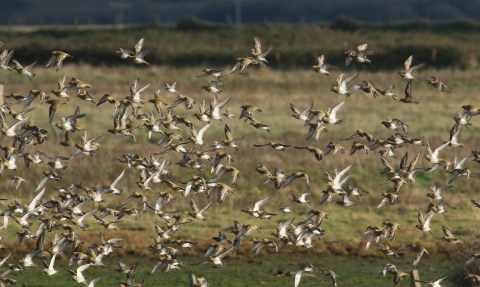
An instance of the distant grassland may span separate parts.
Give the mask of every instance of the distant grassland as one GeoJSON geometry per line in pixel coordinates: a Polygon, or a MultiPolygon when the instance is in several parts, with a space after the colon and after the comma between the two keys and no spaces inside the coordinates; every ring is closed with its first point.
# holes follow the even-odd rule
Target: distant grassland
{"type": "Polygon", "coordinates": [[[148,62],[178,67],[182,66],[223,65],[234,63],[235,58],[249,55],[253,36],[258,34],[265,50],[272,45],[273,49],[269,57],[270,67],[277,68],[303,67],[311,65],[320,54],[325,55],[328,63],[343,67],[344,59],[341,52],[350,49],[355,49],[359,44],[368,43],[369,49],[375,52],[368,70],[391,69],[406,59],[409,55],[414,54],[417,61],[427,63],[430,67],[441,68],[477,68],[480,53],[477,47],[480,37],[476,32],[479,28],[474,25],[460,25],[413,23],[403,25],[363,25],[341,22],[331,26],[311,25],[293,25],[271,24],[245,25],[240,27],[208,24],[196,21],[186,20],[173,27],[161,26],[129,27],[122,29],[89,28],[67,29],[41,28],[31,32],[24,32],[14,27],[3,27],[0,31],[0,38],[9,49],[16,49],[16,60],[30,62],[37,60],[41,63],[47,60],[51,50],[62,50],[76,56],[73,62],[80,63],[117,65],[124,64],[113,55],[113,51],[119,47],[131,49],[140,38],[145,38],[145,48],[157,48],[156,52],[148,57],[148,62]]]}

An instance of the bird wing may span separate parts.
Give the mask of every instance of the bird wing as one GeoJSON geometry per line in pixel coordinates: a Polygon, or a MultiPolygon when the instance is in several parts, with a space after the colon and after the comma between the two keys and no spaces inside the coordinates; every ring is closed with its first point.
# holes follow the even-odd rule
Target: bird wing
{"type": "Polygon", "coordinates": [[[234,247],[233,247],[229,249],[223,253],[217,256],[217,258],[221,260],[222,259],[231,252],[233,251],[234,247]]]}
{"type": "MultiPolygon", "coordinates": [[[[339,88],[342,84],[342,81],[344,73],[343,75],[343,73],[339,75],[336,80],[336,84],[339,88]]],[[[349,59],[351,58],[346,58],[349,59]]]]}
{"type": "Polygon", "coordinates": [[[451,185],[448,186],[444,186],[440,187],[435,190],[435,196],[441,196],[443,190],[454,187],[451,185]]]}
{"type": "Polygon", "coordinates": [[[294,181],[296,178],[297,180],[297,177],[295,173],[292,173],[286,180],[283,185],[284,188],[294,181]]]}
{"type": "Polygon", "coordinates": [[[26,117],[26,118],[22,120],[17,122],[8,129],[11,133],[12,132],[19,126],[25,122],[29,117],[26,117]]]}
{"type": "Polygon", "coordinates": [[[342,82],[342,86],[345,85],[345,87],[344,87],[346,91],[346,86],[352,81],[356,78],[357,78],[359,74],[358,73],[354,75],[353,75],[346,79],[342,82]]]}
{"type": "Polygon", "coordinates": [[[70,158],[61,156],[56,156],[54,162],[55,160],[55,164],[59,164],[59,165],[63,164],[60,162],[63,160],[70,160],[70,158]]]}
{"type": "Polygon", "coordinates": [[[345,66],[349,66],[350,62],[351,64],[352,58],[349,56],[347,56],[345,63],[345,66]]]}
{"type": "Polygon", "coordinates": [[[123,177],[125,173],[125,170],[122,171],[122,172],[117,178],[110,186],[111,189],[117,188],[116,187],[119,182],[123,177]]]}
{"type": "Polygon", "coordinates": [[[232,98],[229,98],[221,102],[216,105],[215,106],[212,112],[212,114],[216,117],[220,117],[220,109],[224,107],[231,99],[232,98]]]}
{"type": "Polygon", "coordinates": [[[241,62],[237,62],[234,66],[230,72],[230,74],[232,74],[236,72],[240,69],[242,65],[241,62]]]}
{"type": "Polygon", "coordinates": [[[296,108],[294,104],[290,103],[290,107],[292,111],[296,114],[300,114],[301,112],[297,109],[299,108],[296,108]]]}
{"type": "Polygon", "coordinates": [[[106,102],[110,96],[109,94],[106,94],[100,98],[96,105],[97,106],[98,106],[106,102]]]}
{"type": "Polygon", "coordinates": [[[419,209],[418,216],[418,220],[421,225],[422,225],[426,222],[425,221],[424,215],[422,209],[419,209]]]}
{"type": "Polygon", "coordinates": [[[56,64],[57,60],[57,57],[54,55],[52,55],[47,63],[45,68],[47,68],[51,67],[56,64]]]}
{"type": "Polygon", "coordinates": [[[409,68],[407,73],[413,74],[415,71],[426,66],[426,64],[424,63],[417,65],[410,68],[409,68]]]}
{"type": "Polygon", "coordinates": [[[95,284],[101,280],[107,277],[105,276],[101,277],[99,277],[92,280],[90,282],[87,287],[94,287],[95,284]]]}
{"type": "Polygon", "coordinates": [[[211,206],[213,202],[211,202],[205,206],[201,211],[200,209],[200,213],[199,211],[198,214],[203,216],[203,215],[211,206]]]}
{"type": "MultiPolygon", "coordinates": [[[[13,56],[14,50],[11,50],[7,55],[6,53],[9,51],[5,49],[4,52],[6,54],[2,60],[0,64],[2,66],[8,66],[9,61],[10,61],[13,56]]],[[[3,56],[3,53],[2,54],[3,56]]]]}
{"type": "Polygon", "coordinates": [[[50,263],[48,267],[48,269],[52,270],[54,269],[54,265],[57,253],[55,253],[52,257],[50,263]]]}
{"type": "Polygon", "coordinates": [[[194,199],[192,198],[190,198],[190,205],[194,213],[198,213],[199,211],[199,210],[196,204],[194,199]]]}
{"type": "Polygon", "coordinates": [[[135,93],[134,98],[134,99],[139,100],[141,100],[141,95],[145,90],[146,89],[149,87],[149,84],[148,84],[142,88],[135,93]]]}
{"type": "Polygon", "coordinates": [[[309,140],[315,133],[318,129],[319,127],[319,123],[318,123],[314,125],[311,125],[307,134],[306,139],[307,140],[309,140]]]}
{"type": "Polygon", "coordinates": [[[385,89],[385,93],[392,93],[394,91],[395,87],[396,86],[392,84],[386,91],[385,89]]]}
{"type": "Polygon", "coordinates": [[[429,203],[428,207],[427,205],[426,213],[429,213],[433,208],[434,207],[436,206],[432,203],[429,203]]]}
{"type": "Polygon", "coordinates": [[[174,108],[184,101],[186,100],[184,99],[180,98],[178,99],[171,104],[171,106],[166,109],[172,109],[174,108]]]}
{"type": "Polygon", "coordinates": [[[24,67],[23,69],[27,71],[29,71],[35,66],[37,62],[35,60],[35,62],[29,65],[24,67]]]}
{"type": "Polygon", "coordinates": [[[137,43],[134,48],[135,54],[135,55],[139,54],[143,47],[144,42],[144,38],[141,38],[137,43]]]}
{"type": "Polygon", "coordinates": [[[307,117],[314,105],[313,101],[301,114],[301,115],[307,117]]]}
{"type": "Polygon", "coordinates": [[[450,141],[449,141],[445,143],[436,149],[435,150],[432,155],[434,157],[438,158],[439,154],[445,147],[449,145],[450,141]]]}
{"type": "Polygon", "coordinates": [[[34,214],[32,213],[34,213],[43,208],[43,204],[40,204],[39,206],[31,210],[30,210],[22,216],[22,219],[27,220],[34,214]]]}
{"type": "Polygon", "coordinates": [[[405,93],[406,99],[413,99],[412,90],[412,82],[413,84],[412,80],[409,80],[407,84],[405,89],[405,93]]]}
{"type": "Polygon", "coordinates": [[[286,222],[282,224],[283,223],[279,223],[278,227],[277,227],[279,235],[280,236],[287,237],[287,227],[289,227],[292,222],[293,222],[295,218],[292,218],[286,222]]]}
{"type": "MultiPolygon", "coordinates": [[[[385,167],[391,171],[395,170],[393,168],[388,162],[384,156],[382,156],[381,159],[382,162],[385,167]]],[[[403,158],[402,159],[400,166],[402,166],[403,158]]]]}
{"type": "Polygon", "coordinates": [[[463,159],[456,165],[456,169],[463,169],[463,165],[465,164],[467,160],[470,156],[469,154],[468,156],[467,156],[463,159]]]}
{"type": "Polygon", "coordinates": [[[77,149],[68,160],[69,161],[73,160],[74,158],[82,154],[84,152],[80,149],[77,149]]]}
{"type": "MultiPolygon", "coordinates": [[[[6,262],[9,257],[10,257],[11,253],[9,255],[4,258],[0,261],[0,267],[6,262]]],[[[2,273],[2,277],[3,279],[3,275],[2,273]]]]}
{"type": "Polygon", "coordinates": [[[82,272],[87,269],[87,268],[91,266],[91,264],[85,264],[83,265],[78,267],[76,272],[78,277],[83,277],[82,272]]]}
{"type": "Polygon", "coordinates": [[[448,275],[447,275],[443,276],[443,277],[439,279],[434,282],[435,285],[440,285],[440,282],[444,280],[447,276],[448,278],[448,275]]]}
{"type": "Polygon", "coordinates": [[[348,171],[351,167],[352,166],[349,166],[343,170],[335,176],[334,181],[335,184],[339,184],[341,180],[341,179],[348,171]]]}
{"type": "Polygon", "coordinates": [[[452,128],[450,132],[450,141],[458,143],[458,136],[462,129],[458,130],[459,125],[457,122],[452,128]]]}
{"type": "Polygon", "coordinates": [[[218,89],[218,83],[215,81],[210,81],[210,85],[213,89],[214,88],[218,89]]]}
{"type": "Polygon", "coordinates": [[[297,271],[295,275],[295,285],[293,286],[297,287],[299,285],[301,278],[302,275],[304,271],[305,270],[301,269],[297,271]]]}
{"type": "Polygon", "coordinates": [[[263,57],[262,58],[268,55],[272,49],[272,47],[270,47],[267,51],[260,54],[259,57],[263,57]]]}
{"type": "Polygon", "coordinates": [[[43,195],[45,191],[45,188],[43,188],[42,191],[39,192],[38,195],[36,195],[32,201],[29,206],[29,210],[31,210],[35,209],[36,206],[40,199],[43,195]]]}
{"type": "Polygon", "coordinates": [[[190,272],[189,273],[189,287],[195,287],[197,284],[197,279],[194,273],[190,272]]]}
{"type": "Polygon", "coordinates": [[[453,235],[450,230],[446,227],[442,225],[442,229],[446,237],[453,237],[453,235]]]}
{"type": "Polygon", "coordinates": [[[425,221],[424,225],[425,227],[429,227],[430,224],[433,217],[435,213],[430,214],[425,221]]]}
{"type": "Polygon", "coordinates": [[[407,71],[409,70],[413,59],[413,55],[411,55],[404,63],[404,70],[407,71]]]}
{"type": "Polygon", "coordinates": [[[325,59],[324,55],[322,55],[317,58],[318,66],[321,66],[319,67],[323,66],[325,59]]]}
{"type": "Polygon", "coordinates": [[[136,78],[133,82],[130,88],[131,93],[134,94],[138,87],[139,82],[139,78],[136,78]]]}
{"type": "Polygon", "coordinates": [[[337,113],[340,109],[344,105],[346,101],[344,101],[342,102],[333,108],[330,114],[331,119],[332,118],[336,118],[336,115],[337,113]]]}
{"type": "MultiPolygon", "coordinates": [[[[136,57],[136,59],[143,59],[143,57],[154,52],[156,49],[157,48],[154,48],[146,50],[140,52],[136,57]]],[[[172,87],[174,90],[173,84],[172,87]]]]}
{"type": "Polygon", "coordinates": [[[420,153],[418,153],[416,157],[414,159],[409,165],[409,170],[411,170],[415,169],[415,168],[420,157],[420,153]]]}
{"type": "Polygon", "coordinates": [[[84,214],[84,215],[79,218],[78,222],[83,222],[83,221],[88,215],[92,214],[98,210],[96,209],[94,210],[93,210],[84,214]]]}
{"type": "Polygon", "coordinates": [[[465,263],[466,267],[467,266],[473,263],[476,259],[476,257],[472,255],[465,263]]]}
{"type": "Polygon", "coordinates": [[[197,135],[197,139],[202,140],[203,138],[203,136],[205,132],[211,125],[211,123],[208,124],[199,131],[197,135]]]}
{"type": "Polygon", "coordinates": [[[271,197],[267,197],[267,198],[261,200],[255,203],[254,208],[254,209],[252,210],[257,211],[259,210],[261,205],[265,204],[270,198],[271,197]]]}
{"type": "Polygon", "coordinates": [[[364,51],[367,49],[368,45],[369,44],[361,44],[363,45],[359,45],[357,48],[358,53],[359,52],[364,51]]]}
{"type": "Polygon", "coordinates": [[[256,54],[260,54],[261,52],[261,43],[259,38],[257,37],[259,36],[255,36],[254,39],[253,47],[254,51],[256,54]]]}
{"type": "Polygon", "coordinates": [[[377,207],[377,209],[378,209],[384,206],[389,200],[386,196],[384,199],[383,197],[383,199],[377,207]]]}
{"type": "Polygon", "coordinates": [[[224,132],[227,140],[232,141],[230,140],[234,140],[233,139],[230,128],[229,128],[227,124],[225,124],[224,132]]]}

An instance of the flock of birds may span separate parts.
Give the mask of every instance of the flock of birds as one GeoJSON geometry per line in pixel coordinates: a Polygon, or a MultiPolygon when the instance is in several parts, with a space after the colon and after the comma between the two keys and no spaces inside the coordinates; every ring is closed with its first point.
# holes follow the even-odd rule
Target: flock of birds
{"type": "MultiPolygon", "coordinates": [[[[175,101],[169,105],[158,89],[151,100],[142,99],[148,86],[140,87],[139,78],[132,83],[129,96],[119,100],[107,94],[96,101],[88,91],[91,85],[75,78],[67,82],[66,76],[60,79],[57,89],[50,90],[51,96],[40,90],[30,90],[26,97],[19,94],[4,95],[4,83],[0,84],[0,111],[3,139],[0,148],[6,153],[0,162],[0,172],[17,169],[17,159],[23,158],[26,166],[46,163],[49,167],[35,191],[35,196],[29,204],[9,199],[3,214],[4,222],[0,229],[21,228],[17,233],[20,245],[24,239],[37,239],[36,248],[17,262],[9,261],[9,255],[0,260],[0,265],[7,268],[0,274],[0,286],[14,285],[18,282],[8,276],[14,272],[23,272],[28,268],[36,266],[35,259],[42,260],[45,274],[56,275],[55,263],[58,256],[69,257],[69,267],[78,264],[76,269],[68,269],[73,281],[92,287],[104,276],[88,281],[83,274],[90,266],[105,266],[103,260],[115,254],[115,249],[120,248],[123,238],[105,238],[100,232],[101,244],[93,243],[88,246],[89,254],[82,253],[82,234],[89,226],[88,222],[97,222],[107,229],[117,229],[125,216],[139,217],[140,211],[134,208],[133,202],[139,202],[144,212],[151,208],[163,221],[163,225],[155,222],[155,241],[148,249],[158,256],[158,262],[152,269],[152,273],[159,269],[165,272],[184,267],[177,248],[194,249],[197,242],[175,239],[175,232],[193,222],[205,221],[213,201],[204,206],[197,206],[195,196],[209,197],[216,191],[216,201],[220,204],[236,191],[232,186],[241,178],[242,172],[231,165],[235,160],[231,152],[247,145],[244,136],[234,135],[229,126],[224,124],[225,139],[216,141],[206,150],[205,134],[215,121],[235,118],[231,108],[225,108],[231,99],[218,99],[222,94],[222,70],[204,69],[201,77],[214,77],[203,89],[213,94],[208,107],[205,100],[199,102],[176,91],[176,82],[170,85],[165,82],[163,91],[176,95],[175,101]],[[124,191],[121,187],[125,169],[109,186],[89,187],[74,183],[66,188],[54,187],[48,199],[45,195],[49,182],[62,180],[61,172],[81,156],[94,156],[100,152],[103,133],[90,138],[79,120],[86,116],[78,107],[73,115],[59,117],[60,121],[51,127],[65,132],[65,139],[58,144],[72,148],[71,156],[57,156],[53,159],[40,150],[48,138],[48,129],[28,122],[28,114],[36,108],[30,106],[36,99],[49,105],[49,123],[54,122],[57,109],[69,103],[72,89],[79,99],[98,105],[109,103],[113,105],[113,127],[107,131],[115,135],[131,137],[137,143],[137,133],[146,128],[149,138],[159,133],[158,145],[166,146],[162,152],[145,157],[137,154],[123,154],[119,161],[139,173],[138,191],[133,191],[117,209],[106,208],[100,211],[98,206],[107,201],[108,197],[121,195],[124,191]],[[180,167],[200,170],[207,169],[206,162],[213,160],[210,179],[196,174],[177,183],[170,180],[169,162],[166,153],[181,154],[181,159],[174,164],[180,167]],[[166,210],[179,196],[190,197],[191,212],[183,214],[166,210]],[[175,114],[175,109],[193,109],[198,103],[200,111],[193,114],[197,122],[175,114]],[[77,131],[84,131],[79,142],[72,141],[72,134],[77,131]],[[189,128],[191,136],[186,136],[179,126],[189,128]],[[52,233],[50,248],[43,242],[52,233]],[[33,217],[40,222],[33,233],[33,217]],[[146,113],[141,110],[149,104],[153,111],[146,113]],[[162,191],[154,192],[158,183],[163,183],[162,191]],[[197,131],[198,122],[204,125],[197,131]]],[[[448,141],[433,149],[428,140],[408,136],[408,125],[402,120],[394,118],[381,122],[387,128],[397,132],[387,139],[376,138],[366,131],[358,130],[344,141],[354,140],[350,149],[351,156],[357,151],[368,153],[378,149],[384,168],[381,172],[393,186],[392,191],[383,193],[378,209],[387,204],[393,205],[400,201],[402,186],[415,181],[415,175],[443,170],[450,173],[448,185],[460,177],[470,178],[472,174],[466,165],[470,155],[460,160],[456,157],[452,160],[441,158],[440,153],[447,148],[463,147],[458,138],[462,129],[471,126],[470,120],[480,113],[480,108],[473,105],[464,105],[454,120],[448,141]],[[388,157],[397,157],[395,152],[409,145],[424,145],[426,150],[425,158],[430,165],[419,167],[420,153],[411,161],[406,151],[397,169],[388,163],[388,157]]],[[[277,252],[291,245],[300,248],[312,248],[316,239],[326,234],[321,223],[330,216],[321,209],[312,208],[305,217],[294,225],[294,218],[278,224],[277,229],[264,239],[253,239],[252,257],[260,256],[263,247],[268,247],[277,252]]],[[[242,224],[234,220],[233,239],[220,231],[197,264],[209,263],[216,267],[225,267],[224,258],[236,252],[246,237],[261,229],[260,223],[242,224]]],[[[307,140],[319,137],[326,126],[342,123],[340,110],[347,102],[343,101],[334,107],[324,110],[313,110],[313,103],[303,110],[290,103],[292,117],[304,123],[307,140]]],[[[320,205],[330,202],[336,195],[342,199],[336,203],[347,208],[356,204],[352,197],[360,198],[365,191],[361,186],[347,186],[351,165],[332,172],[325,171],[327,184],[320,199],[320,205]]],[[[380,224],[368,226],[361,238],[367,238],[366,249],[376,244],[382,253],[398,259],[397,251],[388,245],[402,225],[396,222],[385,221],[380,224]]],[[[386,90],[376,88],[364,79],[349,89],[348,85],[360,75],[356,74],[344,79],[341,73],[330,91],[348,97],[360,90],[374,97],[390,97],[397,100],[393,84],[386,90]]],[[[425,212],[420,208],[416,227],[422,232],[432,232],[430,225],[434,215],[447,212],[446,208],[454,208],[441,196],[443,191],[453,186],[433,186],[427,195],[432,199],[425,212]]],[[[310,175],[300,171],[288,174],[276,167],[272,172],[260,162],[255,170],[266,179],[263,184],[273,183],[276,189],[285,188],[297,179],[305,180],[306,190],[310,188],[310,175]]],[[[264,53],[259,38],[255,37],[250,55],[238,59],[230,73],[244,74],[248,66],[265,66],[270,48],[264,53]]],[[[284,213],[294,213],[293,205],[288,205],[268,211],[263,208],[269,201],[269,196],[240,211],[253,217],[253,221],[275,217],[278,210],[284,213]]],[[[405,97],[399,100],[404,103],[420,103],[413,97],[412,88],[415,72],[426,64],[412,66],[413,56],[409,56],[398,74],[406,80],[405,97]]],[[[36,75],[32,71],[36,62],[25,67],[12,57],[15,51],[4,49],[0,56],[2,70],[16,72],[31,79],[36,75]]],[[[144,58],[156,49],[143,50],[144,39],[140,39],[133,49],[120,49],[114,52],[120,58],[138,64],[149,64],[144,58]]],[[[323,150],[311,145],[295,146],[295,149],[308,150],[319,162],[324,156],[346,153],[347,149],[336,142],[330,142],[323,150]]],[[[239,117],[257,129],[270,132],[272,126],[256,120],[255,115],[263,110],[259,107],[243,103],[239,117]]],[[[316,268],[309,262],[299,264],[293,286],[298,287],[303,273],[321,272],[337,286],[337,275],[333,270],[316,268]]],[[[353,61],[366,65],[371,62],[367,57],[373,54],[364,43],[354,50],[344,52],[347,66],[353,61]]],[[[144,283],[135,283],[136,264],[131,267],[119,261],[116,271],[126,274],[127,278],[118,286],[144,286],[144,283]]],[[[54,51],[45,68],[54,67],[59,71],[64,60],[73,57],[65,52],[54,51]]],[[[408,274],[397,269],[394,264],[387,263],[382,272],[392,274],[395,286],[408,274]]],[[[323,54],[312,68],[315,72],[327,75],[337,67],[327,64],[323,54]]],[[[429,251],[417,244],[410,244],[398,251],[413,251],[418,253],[412,265],[418,265],[421,257],[429,251]]],[[[313,205],[307,192],[300,195],[293,195],[293,203],[304,206],[313,205]]],[[[462,242],[444,225],[444,241],[461,246],[462,242]]],[[[275,142],[252,145],[284,151],[291,145],[275,142]]],[[[449,91],[445,85],[433,75],[425,81],[440,91],[449,91]]],[[[208,280],[190,273],[190,286],[208,286],[208,280]]],[[[15,175],[11,180],[17,190],[25,179],[15,175]]],[[[480,276],[468,274],[466,278],[480,285],[480,276]]],[[[480,151],[472,151],[473,160],[480,164],[480,151]]],[[[445,276],[435,281],[425,282],[430,286],[439,286],[445,276]]],[[[480,258],[480,253],[473,255],[465,264],[471,264],[480,258]]],[[[479,208],[480,202],[471,200],[479,208]]],[[[34,177],[25,180],[33,181],[34,177]]]]}

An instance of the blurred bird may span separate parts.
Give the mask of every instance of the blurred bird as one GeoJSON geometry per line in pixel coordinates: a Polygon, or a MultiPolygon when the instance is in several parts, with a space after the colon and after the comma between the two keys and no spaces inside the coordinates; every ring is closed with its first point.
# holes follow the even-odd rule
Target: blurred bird
{"type": "Polygon", "coordinates": [[[391,97],[395,100],[397,100],[397,96],[394,93],[395,85],[391,85],[388,89],[385,90],[377,89],[377,92],[381,94],[382,96],[391,97]]]}
{"type": "Polygon", "coordinates": [[[430,214],[426,220],[425,218],[422,209],[419,209],[418,216],[418,220],[420,224],[416,225],[415,227],[421,230],[421,231],[433,233],[431,231],[430,224],[433,217],[435,213],[430,214]]]}
{"type": "Polygon", "coordinates": [[[310,263],[308,262],[304,264],[299,264],[300,269],[296,272],[295,277],[294,287],[298,287],[299,284],[302,276],[304,272],[311,273],[312,273],[316,270],[312,267],[314,266],[310,263]]]}
{"type": "Polygon", "coordinates": [[[132,56],[138,54],[142,48],[143,46],[144,39],[142,37],[137,43],[134,48],[134,51],[127,49],[120,48],[113,53],[123,59],[127,59],[129,57],[127,56],[132,56]]]}
{"type": "Polygon", "coordinates": [[[318,148],[311,146],[295,146],[295,149],[307,149],[310,153],[314,154],[314,155],[317,160],[318,161],[322,160],[323,156],[323,151],[318,148]]]}
{"type": "Polygon", "coordinates": [[[268,142],[270,143],[262,144],[253,144],[253,146],[258,147],[269,146],[276,150],[280,150],[285,151],[286,147],[287,148],[291,146],[287,144],[272,142],[268,142]]]}
{"type": "Polygon", "coordinates": [[[207,91],[212,93],[219,94],[223,92],[224,91],[219,90],[218,86],[222,86],[224,85],[216,81],[209,81],[210,85],[206,86],[204,86],[201,88],[207,91]]]}
{"type": "Polygon", "coordinates": [[[254,37],[253,47],[251,51],[251,55],[252,55],[254,60],[258,62],[258,64],[269,63],[265,58],[270,52],[272,49],[272,47],[269,48],[266,52],[262,52],[261,43],[259,38],[257,36],[254,37]]]}
{"type": "Polygon", "coordinates": [[[313,65],[312,68],[315,72],[323,74],[325,74],[328,76],[330,76],[330,71],[329,73],[328,69],[337,69],[337,67],[332,65],[326,64],[324,55],[322,55],[317,58],[317,65],[313,65]]]}
{"type": "Polygon", "coordinates": [[[332,87],[331,90],[332,91],[335,93],[342,95],[346,95],[347,98],[351,96],[351,93],[348,91],[347,86],[350,82],[354,80],[359,75],[358,73],[342,81],[343,77],[344,74],[340,74],[337,79],[336,82],[336,86],[332,87]]]}
{"type": "Polygon", "coordinates": [[[126,59],[130,60],[136,64],[143,64],[148,65],[150,64],[143,59],[146,55],[148,55],[152,53],[157,49],[154,48],[142,51],[144,42],[144,41],[143,37],[135,46],[134,52],[123,51],[119,50],[115,52],[116,54],[122,58],[126,58],[126,59]],[[126,53],[126,57],[125,56],[126,53]]]}
{"type": "Polygon", "coordinates": [[[445,84],[438,80],[435,76],[432,76],[428,78],[427,77],[426,82],[434,87],[438,88],[439,91],[444,92],[449,91],[449,90],[445,84]]]}
{"type": "Polygon", "coordinates": [[[57,72],[61,67],[63,62],[66,58],[73,58],[73,56],[61,51],[53,51],[51,57],[46,65],[45,69],[50,67],[55,66],[57,72]]]}
{"type": "Polygon", "coordinates": [[[419,102],[419,101],[413,98],[412,89],[412,80],[409,80],[406,86],[405,91],[405,98],[400,99],[401,102],[408,103],[414,103],[418,104],[419,102]]]}
{"type": "Polygon", "coordinates": [[[161,116],[163,116],[163,112],[161,108],[161,105],[165,105],[166,106],[168,105],[168,101],[164,100],[161,96],[160,92],[162,91],[160,90],[158,90],[154,92],[154,97],[153,99],[149,99],[148,102],[152,103],[154,106],[154,107],[161,116]]]}
{"type": "Polygon", "coordinates": [[[13,56],[14,52],[14,50],[11,50],[9,53],[7,49],[5,49],[0,55],[0,69],[9,71],[13,71],[13,70],[9,65],[9,63],[13,56]]]}
{"type": "Polygon", "coordinates": [[[310,181],[309,177],[306,173],[302,172],[296,172],[291,174],[290,174],[283,185],[283,189],[284,188],[297,179],[302,178],[305,180],[307,187],[308,190],[310,187],[310,181]]]}
{"type": "Polygon", "coordinates": [[[212,76],[216,78],[217,78],[218,81],[221,81],[222,78],[224,78],[224,76],[220,74],[223,70],[221,70],[205,68],[202,72],[203,72],[203,74],[196,77],[212,76]]]}
{"type": "Polygon", "coordinates": [[[247,57],[243,58],[238,58],[236,59],[237,63],[234,66],[230,72],[230,74],[232,74],[238,71],[239,74],[243,74],[246,70],[249,65],[253,63],[257,63],[258,62],[254,61],[252,57],[247,57]]]}
{"type": "Polygon", "coordinates": [[[398,73],[401,77],[406,79],[409,80],[415,80],[414,76],[413,78],[413,73],[419,69],[425,67],[426,64],[423,63],[412,67],[411,66],[413,58],[413,55],[412,55],[405,61],[404,65],[404,69],[403,71],[399,71],[398,73]]]}
{"type": "Polygon", "coordinates": [[[34,77],[36,74],[31,72],[31,70],[35,65],[37,63],[36,61],[33,63],[27,66],[23,67],[17,60],[13,59],[12,61],[14,64],[14,68],[16,72],[22,75],[27,76],[28,76],[31,81],[33,76],[34,77]]]}
{"type": "Polygon", "coordinates": [[[434,287],[441,287],[440,283],[447,277],[449,276],[447,275],[444,276],[439,279],[435,281],[429,281],[415,280],[415,282],[427,283],[429,286],[434,287]]]}
{"type": "Polygon", "coordinates": [[[177,82],[175,82],[171,85],[170,85],[165,82],[164,81],[165,90],[171,93],[173,93],[178,95],[178,92],[176,90],[176,86],[177,82]]]}
{"type": "Polygon", "coordinates": [[[410,244],[405,247],[399,250],[400,251],[407,251],[411,250],[412,251],[417,252],[415,259],[413,263],[413,266],[417,266],[421,258],[424,254],[429,255],[428,251],[422,246],[421,246],[414,244],[410,244]]]}

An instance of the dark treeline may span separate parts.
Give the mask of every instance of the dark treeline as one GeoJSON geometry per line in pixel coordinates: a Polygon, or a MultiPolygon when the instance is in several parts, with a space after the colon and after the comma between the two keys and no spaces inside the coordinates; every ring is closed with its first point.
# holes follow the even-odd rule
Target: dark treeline
{"type": "MultiPolygon", "coordinates": [[[[261,39],[265,50],[273,46],[271,54],[267,57],[270,62],[269,67],[276,68],[308,67],[315,63],[315,59],[320,55],[325,55],[328,63],[341,67],[345,60],[342,51],[356,48],[359,44],[368,43],[369,49],[373,50],[372,63],[368,65],[369,70],[400,69],[406,58],[411,55],[415,55],[415,63],[425,62],[432,68],[475,68],[480,57],[480,51],[477,44],[480,40],[480,25],[470,22],[458,22],[444,23],[420,22],[384,25],[374,24],[363,24],[347,19],[342,19],[327,25],[298,24],[294,25],[280,24],[262,24],[237,26],[204,22],[189,18],[179,22],[176,26],[150,25],[140,27],[103,29],[97,28],[89,30],[71,28],[67,29],[39,29],[32,32],[19,32],[13,29],[0,32],[0,40],[4,43],[6,48],[15,50],[14,58],[23,63],[37,61],[41,63],[47,60],[52,50],[62,50],[76,57],[69,62],[85,63],[96,65],[120,65],[131,64],[114,56],[113,51],[121,47],[131,49],[140,38],[145,38],[145,49],[156,48],[154,53],[146,57],[147,61],[154,65],[223,67],[235,65],[235,58],[248,56],[251,48],[253,36],[258,35],[261,39]]],[[[353,63],[349,68],[363,69],[360,64],[353,63]]]]}
{"type": "Polygon", "coordinates": [[[97,25],[112,24],[148,24],[152,23],[173,24],[187,17],[194,17],[201,20],[225,24],[241,22],[245,24],[269,22],[278,23],[331,23],[339,17],[346,17],[362,22],[391,23],[409,21],[456,21],[461,20],[480,21],[480,0],[404,0],[400,1],[380,0],[265,0],[115,0],[108,1],[102,0],[84,0],[80,1],[62,0],[0,0],[0,25],[56,25],[93,24],[97,25]]]}

